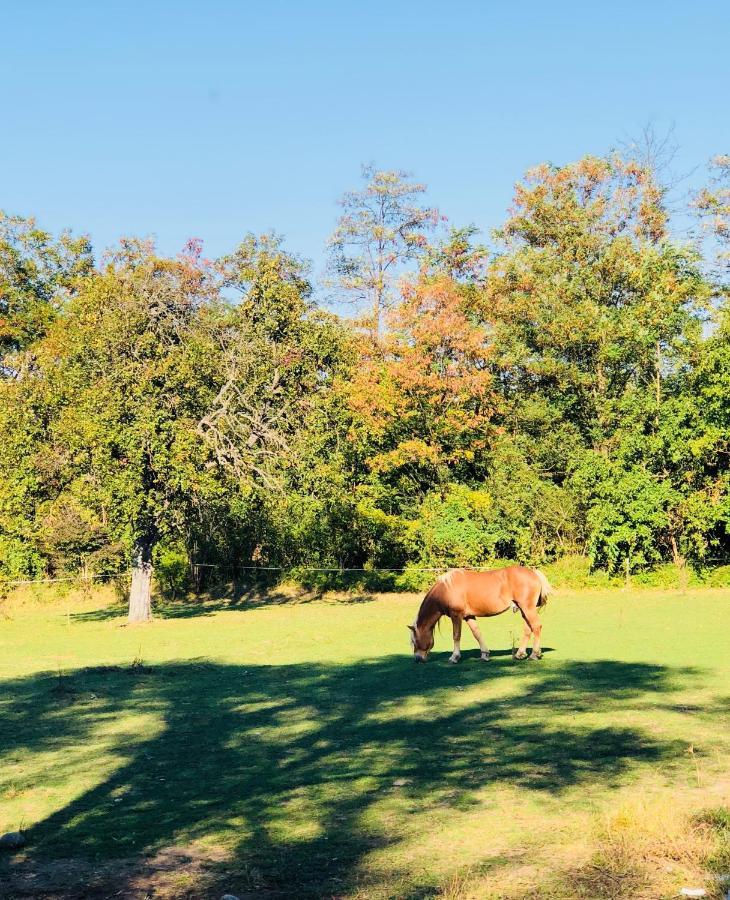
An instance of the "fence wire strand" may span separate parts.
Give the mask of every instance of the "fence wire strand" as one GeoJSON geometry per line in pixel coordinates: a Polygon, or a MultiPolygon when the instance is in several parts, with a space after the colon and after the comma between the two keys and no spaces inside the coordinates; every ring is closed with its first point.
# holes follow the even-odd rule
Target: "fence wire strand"
{"type": "MultiPolygon", "coordinates": [[[[466,568],[472,571],[491,571],[495,566],[473,566],[459,567],[455,566],[423,567],[416,566],[402,567],[379,567],[375,568],[355,567],[324,567],[293,565],[285,566],[230,565],[207,563],[192,563],[192,570],[207,568],[231,571],[274,572],[307,572],[345,574],[355,572],[373,574],[383,573],[428,572],[435,573],[448,571],[455,568],[466,568]]],[[[38,585],[68,582],[89,583],[97,581],[107,581],[124,578],[131,578],[132,570],[114,574],[80,575],[56,578],[34,579],[4,580],[0,577],[0,587],[38,585]]],[[[705,560],[709,563],[717,562],[726,563],[724,558],[705,560]]]]}
{"type": "MultiPolygon", "coordinates": [[[[380,573],[409,572],[442,572],[454,567],[443,566],[439,567],[397,567],[385,568],[341,567],[287,566],[229,565],[205,563],[194,563],[192,569],[208,568],[231,571],[258,571],[338,573],[360,572],[376,574],[380,573]]],[[[128,571],[111,575],[101,574],[84,576],[80,575],[55,578],[4,580],[0,578],[0,586],[18,586],[37,585],[70,582],[87,583],[131,577],[132,571],[128,571]]],[[[486,570],[491,567],[472,567],[473,570],[486,570]]]]}

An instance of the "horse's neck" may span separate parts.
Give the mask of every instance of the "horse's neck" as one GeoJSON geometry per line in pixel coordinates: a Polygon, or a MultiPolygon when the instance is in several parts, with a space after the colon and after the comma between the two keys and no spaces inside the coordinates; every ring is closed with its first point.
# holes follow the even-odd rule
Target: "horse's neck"
{"type": "Polygon", "coordinates": [[[419,631],[423,629],[428,629],[432,630],[438,620],[442,616],[442,611],[439,605],[434,602],[433,599],[426,597],[422,603],[416,621],[416,626],[419,631]]]}

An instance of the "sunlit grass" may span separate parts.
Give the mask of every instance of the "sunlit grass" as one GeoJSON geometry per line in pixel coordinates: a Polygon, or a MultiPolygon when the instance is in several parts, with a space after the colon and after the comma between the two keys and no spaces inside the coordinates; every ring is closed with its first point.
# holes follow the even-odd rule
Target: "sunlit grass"
{"type": "MultiPolygon", "coordinates": [[[[482,664],[474,647],[457,667],[447,664],[451,628],[443,627],[430,664],[416,667],[409,658],[407,630],[419,598],[391,595],[360,603],[337,599],[274,605],[180,603],[147,627],[127,628],[112,595],[10,604],[0,628],[1,688],[0,723],[0,832],[23,827],[28,835],[27,859],[16,863],[16,882],[25,870],[46,878],[50,860],[67,859],[74,878],[87,863],[131,886],[139,876],[135,860],[155,860],[175,848],[195,861],[177,867],[176,887],[156,886],[171,896],[219,896],[223,889],[313,896],[374,897],[479,897],[585,896],[586,879],[606,855],[618,856],[602,823],[622,821],[621,810],[651,809],[645,829],[638,813],[621,833],[624,849],[686,827],[694,813],[728,804],[730,661],[716,634],[730,590],[561,592],[544,614],[545,659],[538,663],[513,663],[509,652],[520,623],[509,613],[483,625],[494,659],[482,664]]],[[[672,891],[687,873],[701,875],[713,836],[695,829],[703,846],[662,877],[672,891]]],[[[642,867],[625,886],[646,884],[642,867]]]]}

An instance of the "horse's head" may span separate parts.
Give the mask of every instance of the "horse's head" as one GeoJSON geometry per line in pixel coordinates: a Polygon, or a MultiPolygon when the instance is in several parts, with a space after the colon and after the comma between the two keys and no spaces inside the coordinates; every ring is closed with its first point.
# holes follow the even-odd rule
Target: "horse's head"
{"type": "Polygon", "coordinates": [[[415,625],[408,625],[411,635],[411,643],[414,653],[416,662],[425,662],[434,644],[433,628],[419,628],[415,625]]]}

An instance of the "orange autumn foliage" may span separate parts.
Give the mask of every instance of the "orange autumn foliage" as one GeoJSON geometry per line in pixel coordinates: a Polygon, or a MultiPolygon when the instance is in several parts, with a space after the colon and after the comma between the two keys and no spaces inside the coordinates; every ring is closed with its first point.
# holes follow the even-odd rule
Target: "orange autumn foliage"
{"type": "Polygon", "coordinates": [[[447,276],[441,276],[404,285],[402,303],[389,314],[389,333],[380,343],[363,340],[358,369],[347,391],[348,404],[353,416],[351,439],[367,450],[370,471],[384,473],[410,465],[434,467],[468,464],[489,447],[495,430],[493,423],[496,404],[489,325],[477,317],[461,287],[447,276]]]}

